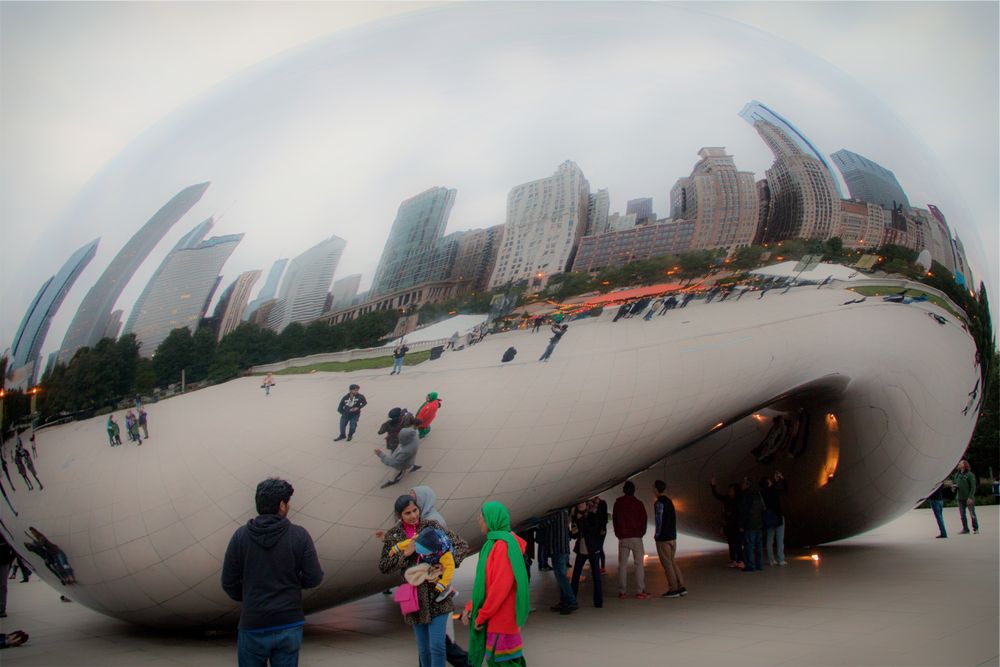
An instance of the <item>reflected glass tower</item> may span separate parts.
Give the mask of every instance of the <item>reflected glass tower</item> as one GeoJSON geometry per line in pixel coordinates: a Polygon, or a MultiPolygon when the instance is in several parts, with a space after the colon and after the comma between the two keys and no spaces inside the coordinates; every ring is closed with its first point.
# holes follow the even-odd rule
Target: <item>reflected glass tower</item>
{"type": "Polygon", "coordinates": [[[228,235],[201,240],[213,224],[210,218],[199,225],[181,240],[164,260],[138,300],[124,329],[125,333],[134,333],[140,345],[140,355],[151,357],[159,345],[173,329],[187,327],[194,333],[203,317],[221,279],[219,273],[228,258],[242,239],[244,234],[228,235]]]}
{"type": "Polygon", "coordinates": [[[200,200],[211,183],[205,182],[190,186],[181,191],[156,212],[136,234],[132,236],[111,262],[85,296],[72,321],[63,340],[58,358],[61,363],[67,363],[79,348],[96,344],[104,335],[115,304],[125,287],[151,251],[169,230],[200,200]]]}
{"type": "Polygon", "coordinates": [[[95,239],[74,252],[56,275],[49,278],[40,289],[25,314],[12,344],[9,377],[13,380],[9,386],[23,388],[33,385],[38,378],[40,352],[52,320],[67,294],[81,273],[94,257],[100,239],[95,239]]]}
{"type": "Polygon", "coordinates": [[[248,304],[245,310],[243,317],[244,321],[249,320],[255,311],[266,302],[275,298],[280,281],[289,260],[286,258],[281,258],[274,262],[269,271],[266,280],[257,297],[248,304]]]}
{"type": "Polygon", "coordinates": [[[306,251],[291,261],[282,282],[277,301],[268,316],[267,326],[280,333],[288,324],[313,319],[322,314],[334,274],[346,244],[344,240],[334,235],[306,251]]]}
{"type": "Polygon", "coordinates": [[[454,253],[442,241],[450,212],[457,194],[457,190],[437,186],[401,202],[375,273],[370,293],[373,297],[431,281],[441,280],[447,277],[454,253]]]}
{"type": "Polygon", "coordinates": [[[909,201],[893,172],[873,161],[849,150],[842,149],[830,155],[843,176],[849,190],[852,199],[878,204],[884,209],[892,211],[894,204],[909,207],[909,201]]]}

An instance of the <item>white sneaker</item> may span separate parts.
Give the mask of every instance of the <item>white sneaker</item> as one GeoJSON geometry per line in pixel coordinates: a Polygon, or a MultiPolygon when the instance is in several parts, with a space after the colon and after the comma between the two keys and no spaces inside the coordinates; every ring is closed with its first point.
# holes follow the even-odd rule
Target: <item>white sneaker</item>
{"type": "Polygon", "coordinates": [[[778,562],[774,560],[771,560],[770,563],[771,566],[777,566],[778,564],[778,562]]]}
{"type": "Polygon", "coordinates": [[[779,562],[780,567],[781,566],[785,566],[787,565],[787,561],[783,560],[779,562]]]}

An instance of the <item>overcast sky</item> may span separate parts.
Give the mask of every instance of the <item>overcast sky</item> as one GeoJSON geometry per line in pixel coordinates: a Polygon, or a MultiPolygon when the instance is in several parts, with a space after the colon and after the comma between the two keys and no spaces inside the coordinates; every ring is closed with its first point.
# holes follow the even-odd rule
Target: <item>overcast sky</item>
{"type": "Polygon", "coordinates": [[[505,193],[515,184],[549,175],[564,158],[577,161],[595,188],[609,187],[613,210],[624,210],[626,199],[653,195],[657,213],[667,215],[667,194],[675,179],[689,173],[701,145],[725,145],[741,167],[762,176],[771,156],[736,112],[752,96],[770,103],[792,120],[828,154],[842,147],[858,151],[894,170],[915,205],[938,204],[966,242],[977,280],[986,280],[996,304],[998,201],[998,16],[996,3],[701,3],[665,6],[619,4],[462,6],[379,3],[2,3],[0,7],[0,218],[4,242],[0,339],[6,347],[37,288],[82,243],[102,235],[100,252],[67,298],[44,349],[55,349],[81,297],[127,239],[163,202],[185,186],[204,179],[214,182],[204,200],[164,238],[118,303],[127,310],[173,241],[207,215],[226,213],[212,233],[248,233],[226,267],[224,285],[245,269],[266,268],[279,256],[294,256],[333,232],[349,242],[336,276],[362,271],[367,286],[399,201],[436,184],[459,189],[448,231],[503,223],[505,193]]]}

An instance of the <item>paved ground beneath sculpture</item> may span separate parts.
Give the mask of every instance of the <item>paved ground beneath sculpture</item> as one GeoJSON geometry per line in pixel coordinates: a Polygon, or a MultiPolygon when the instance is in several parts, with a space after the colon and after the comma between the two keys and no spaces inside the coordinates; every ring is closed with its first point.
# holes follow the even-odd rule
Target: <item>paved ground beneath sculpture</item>
{"type": "MultiPolygon", "coordinates": [[[[610,537],[605,609],[591,608],[589,583],[582,584],[580,612],[565,618],[546,610],[555,595],[551,576],[534,576],[532,593],[537,612],[530,617],[525,633],[526,650],[532,667],[606,665],[998,665],[998,507],[979,508],[982,535],[958,535],[957,509],[946,509],[946,521],[952,534],[947,540],[932,539],[937,530],[929,510],[914,510],[889,525],[850,540],[810,550],[789,550],[789,566],[746,575],[726,568],[724,546],[681,536],[681,563],[691,595],[681,599],[619,600],[616,596],[615,540],[610,537]]],[[[35,579],[29,584],[10,583],[9,618],[2,620],[3,631],[21,628],[32,634],[29,645],[2,652],[4,667],[39,666],[140,665],[153,667],[235,665],[235,636],[196,637],[147,631],[102,616],[78,605],[60,603],[57,592],[35,579]]],[[[378,595],[309,617],[300,665],[408,665],[416,663],[414,642],[389,597],[378,595]]],[[[654,594],[665,590],[663,576],[654,555],[647,558],[647,586],[654,594]]],[[[471,589],[472,558],[459,571],[457,586],[466,596],[471,589]]]]}

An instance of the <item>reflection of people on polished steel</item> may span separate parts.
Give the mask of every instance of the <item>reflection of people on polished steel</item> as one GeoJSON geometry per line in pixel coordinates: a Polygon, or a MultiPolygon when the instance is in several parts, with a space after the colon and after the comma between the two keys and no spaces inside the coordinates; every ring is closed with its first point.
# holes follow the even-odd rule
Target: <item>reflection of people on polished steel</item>
{"type": "Polygon", "coordinates": [[[953,482],[956,489],[956,499],[963,528],[959,534],[970,534],[967,516],[967,511],[971,516],[973,533],[979,534],[979,527],[975,504],[975,496],[978,485],[978,481],[971,471],[969,462],[963,458],[959,463],[953,482]]]}
{"type": "Polygon", "coordinates": [[[297,664],[304,623],[302,589],[317,587],[324,577],[312,538],[305,528],[291,523],[287,518],[290,500],[294,490],[287,481],[271,478],[258,483],[255,496],[257,516],[235,531],[226,550],[220,584],[229,597],[242,603],[238,633],[238,662],[241,667],[258,667],[297,664]]]}
{"type": "Polygon", "coordinates": [[[654,482],[655,496],[654,509],[655,529],[654,538],[660,563],[667,577],[669,588],[661,597],[676,598],[686,596],[688,592],[684,584],[684,580],[676,560],[677,537],[676,520],[676,512],[672,501],[666,494],[666,483],[660,479],[654,482]]]}
{"type": "Polygon", "coordinates": [[[110,447],[111,447],[123,444],[120,438],[120,428],[118,424],[115,420],[113,414],[109,414],[106,424],[106,429],[108,434],[110,447]]]}
{"type": "Polygon", "coordinates": [[[405,340],[401,339],[393,351],[393,369],[390,375],[396,375],[401,373],[405,358],[405,354],[409,351],[409,347],[405,345],[405,340]]]}
{"type": "Polygon", "coordinates": [[[2,470],[11,488],[12,492],[17,491],[13,484],[10,476],[6,458],[6,450],[2,443],[0,443],[0,467],[2,467],[2,470]]]}
{"type": "Polygon", "coordinates": [[[568,325],[553,324],[550,331],[553,335],[549,340],[548,345],[539,360],[540,361],[547,362],[549,359],[556,346],[568,329],[568,325]]]}
{"type": "Polygon", "coordinates": [[[13,455],[14,462],[19,474],[23,477],[29,491],[35,489],[29,478],[25,464],[21,456],[16,451],[13,455]]]}
{"type": "Polygon", "coordinates": [[[719,494],[716,485],[716,480],[713,476],[710,482],[712,495],[723,504],[723,531],[729,546],[730,568],[744,568],[744,541],[739,526],[739,520],[740,486],[734,483],[730,484],[726,495],[719,494]]]}
{"type": "MultiPolygon", "coordinates": [[[[19,437],[17,443],[17,447],[15,451],[15,459],[18,463],[19,470],[25,477],[26,482],[28,481],[26,476],[23,471],[25,465],[38,484],[39,490],[43,490],[44,488],[37,475],[31,455],[25,450],[19,437]]],[[[29,489],[33,488],[29,482],[29,489]]]]}
{"type": "Polygon", "coordinates": [[[395,451],[399,444],[399,433],[402,428],[413,425],[414,417],[404,408],[394,407],[388,413],[388,418],[380,427],[378,431],[378,435],[385,435],[386,446],[389,452],[395,451]]]}
{"type": "Polygon", "coordinates": [[[384,574],[397,573],[401,584],[396,590],[394,598],[400,605],[406,624],[413,628],[418,650],[420,664],[424,667],[444,667],[446,658],[446,626],[448,617],[454,608],[452,595],[439,601],[435,582],[426,578],[426,565],[420,568],[421,557],[418,553],[414,539],[426,528],[441,530],[451,543],[455,565],[459,566],[469,550],[468,544],[457,535],[445,529],[435,521],[423,518],[416,500],[408,494],[397,498],[394,504],[394,512],[399,520],[397,524],[382,535],[383,545],[378,568],[384,574]],[[405,541],[409,541],[405,547],[398,546],[405,541]]]}
{"type": "Polygon", "coordinates": [[[274,377],[272,372],[268,372],[263,381],[261,386],[265,391],[265,395],[269,396],[271,388],[276,384],[274,377]]]}
{"type": "Polygon", "coordinates": [[[333,439],[335,442],[344,440],[351,441],[356,431],[361,411],[367,404],[365,396],[359,393],[360,386],[356,384],[349,385],[349,392],[343,396],[338,405],[337,411],[340,415],[339,436],[333,439]]]}
{"type": "Polygon", "coordinates": [[[643,538],[646,532],[648,521],[645,506],[635,495],[635,484],[628,480],[623,486],[623,495],[616,499],[612,511],[612,518],[615,535],[618,539],[619,598],[627,598],[627,579],[629,554],[631,553],[634,567],[637,588],[636,599],[646,599],[650,597],[645,589],[644,566],[644,551],[643,538]]]}
{"type": "Polygon", "coordinates": [[[63,550],[51,541],[47,537],[34,527],[30,527],[26,533],[33,541],[24,543],[25,547],[30,551],[42,557],[47,568],[54,573],[63,585],[76,584],[74,573],[63,550]]]}
{"type": "Polygon", "coordinates": [[[419,446],[419,441],[416,430],[410,425],[400,430],[398,436],[399,446],[394,450],[387,453],[377,447],[374,451],[375,455],[387,466],[396,470],[397,472],[394,478],[382,484],[380,488],[384,488],[398,483],[406,471],[419,469],[420,466],[415,465],[415,460],[419,446]]]}
{"type": "Polygon", "coordinates": [[[416,414],[416,424],[420,438],[426,437],[431,429],[430,425],[436,417],[438,411],[442,405],[442,401],[439,397],[437,392],[431,392],[427,394],[425,402],[421,405],[416,414]]]}

